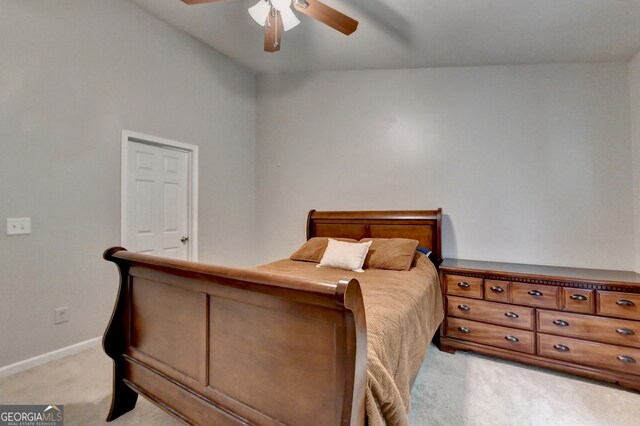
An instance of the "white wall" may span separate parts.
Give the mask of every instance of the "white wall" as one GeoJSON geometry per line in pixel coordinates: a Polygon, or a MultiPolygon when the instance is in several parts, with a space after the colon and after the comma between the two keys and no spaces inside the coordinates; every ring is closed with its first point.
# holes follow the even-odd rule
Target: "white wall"
{"type": "Polygon", "coordinates": [[[340,72],[259,76],[258,80],[257,203],[262,261],[288,255],[304,240],[306,212],[310,209],[425,209],[442,207],[447,216],[443,232],[443,250],[446,257],[615,269],[634,269],[634,255],[631,164],[628,75],[627,63],[611,63],[340,72]]]}
{"type": "Polygon", "coordinates": [[[9,237],[0,229],[0,366],[5,365],[103,334],[111,311],[117,285],[116,266],[101,259],[103,249],[120,243],[120,137],[123,128],[200,146],[200,260],[228,264],[253,264],[253,255],[246,244],[255,229],[255,84],[254,75],[200,43],[156,19],[126,0],[66,0],[48,1],[26,0],[0,0],[0,220],[3,228],[6,217],[32,217],[33,235],[9,237]],[[54,308],[68,304],[70,323],[54,326],[54,308]]]}
{"type": "Polygon", "coordinates": [[[634,192],[633,197],[634,201],[635,259],[635,271],[640,273],[640,51],[629,64],[629,79],[631,102],[632,143],[633,151],[633,186],[634,192]]]}

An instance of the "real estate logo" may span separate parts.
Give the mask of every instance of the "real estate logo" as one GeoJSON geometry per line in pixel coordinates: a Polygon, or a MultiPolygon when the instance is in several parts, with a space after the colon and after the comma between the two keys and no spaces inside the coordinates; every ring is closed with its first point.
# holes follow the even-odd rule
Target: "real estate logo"
{"type": "Polygon", "coordinates": [[[63,426],[64,422],[64,405],[0,405],[0,426],[63,426]]]}

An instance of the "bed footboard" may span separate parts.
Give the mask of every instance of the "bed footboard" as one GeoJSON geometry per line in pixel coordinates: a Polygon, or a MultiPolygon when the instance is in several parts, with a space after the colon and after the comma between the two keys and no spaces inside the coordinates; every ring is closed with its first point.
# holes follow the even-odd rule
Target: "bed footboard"
{"type": "Polygon", "coordinates": [[[365,314],[359,283],[355,280],[332,283],[316,282],[254,271],[228,268],[130,253],[119,246],[105,251],[104,258],[117,264],[120,274],[120,286],[113,314],[103,339],[104,350],[114,361],[112,405],[107,420],[112,420],[135,408],[138,393],[187,423],[196,425],[281,424],[363,425],[367,359],[365,314]]]}

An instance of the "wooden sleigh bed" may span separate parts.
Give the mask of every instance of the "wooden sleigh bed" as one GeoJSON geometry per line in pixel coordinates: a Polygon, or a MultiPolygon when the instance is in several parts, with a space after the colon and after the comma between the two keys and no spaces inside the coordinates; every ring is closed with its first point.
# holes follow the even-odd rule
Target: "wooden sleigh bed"
{"type": "MultiPolygon", "coordinates": [[[[120,274],[120,286],[113,313],[103,339],[104,350],[114,361],[112,404],[107,420],[111,421],[133,409],[139,394],[188,424],[202,425],[281,424],[365,425],[365,393],[367,385],[367,328],[361,284],[354,278],[332,282],[276,274],[255,269],[236,269],[131,253],[120,247],[105,250],[104,258],[117,264],[120,274]]],[[[411,238],[432,251],[432,258],[437,265],[441,261],[440,235],[441,213],[441,209],[425,211],[308,212],[307,237],[382,238],[411,238]]]]}

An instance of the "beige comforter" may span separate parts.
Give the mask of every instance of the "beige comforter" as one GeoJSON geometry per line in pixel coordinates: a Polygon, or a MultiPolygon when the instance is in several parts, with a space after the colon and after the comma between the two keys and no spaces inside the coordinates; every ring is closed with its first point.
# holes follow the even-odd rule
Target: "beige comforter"
{"type": "Polygon", "coordinates": [[[366,315],[368,354],[368,379],[366,395],[366,412],[369,425],[408,425],[407,415],[410,399],[410,382],[420,368],[431,339],[443,318],[443,303],[436,269],[426,256],[418,253],[410,271],[394,271],[369,269],[362,273],[326,268],[317,268],[315,263],[286,260],[280,260],[257,268],[275,273],[333,282],[343,279],[356,278],[361,283],[366,315]]]}

